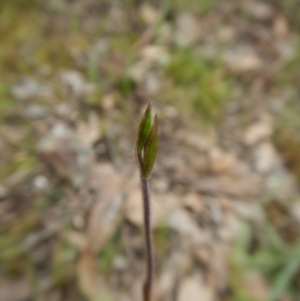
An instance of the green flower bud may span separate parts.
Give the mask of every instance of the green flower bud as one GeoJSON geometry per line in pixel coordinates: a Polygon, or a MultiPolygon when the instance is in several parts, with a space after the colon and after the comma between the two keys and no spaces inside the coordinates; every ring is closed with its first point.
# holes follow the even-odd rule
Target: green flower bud
{"type": "Polygon", "coordinates": [[[141,172],[141,176],[144,178],[149,178],[151,174],[154,164],[156,156],[158,145],[158,122],[156,114],[153,120],[152,113],[152,106],[150,102],[141,120],[138,133],[136,145],[136,153],[141,172]]]}

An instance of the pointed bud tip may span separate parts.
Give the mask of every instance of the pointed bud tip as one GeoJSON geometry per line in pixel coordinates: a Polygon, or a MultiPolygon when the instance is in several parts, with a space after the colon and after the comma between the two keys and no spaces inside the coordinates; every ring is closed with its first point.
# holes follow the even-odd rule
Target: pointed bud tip
{"type": "Polygon", "coordinates": [[[146,111],[148,111],[152,110],[152,102],[150,101],[147,106],[146,109],[146,111]]]}
{"type": "Polygon", "coordinates": [[[155,128],[155,131],[158,131],[158,118],[157,114],[155,114],[153,122],[153,126],[151,127],[155,128]]]}

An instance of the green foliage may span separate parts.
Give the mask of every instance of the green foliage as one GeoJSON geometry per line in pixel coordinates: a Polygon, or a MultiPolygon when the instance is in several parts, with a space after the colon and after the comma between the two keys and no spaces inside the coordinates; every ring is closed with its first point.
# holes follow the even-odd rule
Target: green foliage
{"type": "Polygon", "coordinates": [[[67,237],[68,232],[64,232],[62,236],[56,249],[52,267],[53,271],[53,280],[57,286],[62,286],[66,285],[74,280],[75,274],[77,250],[68,242],[67,237]]]}
{"type": "Polygon", "coordinates": [[[167,225],[162,225],[156,229],[153,234],[154,243],[157,256],[155,257],[160,258],[165,258],[166,255],[167,257],[169,253],[171,248],[170,242],[171,236],[171,231],[168,227],[167,225]]]}
{"type": "Polygon", "coordinates": [[[270,284],[270,290],[269,301],[274,301],[279,299],[284,294],[289,294],[295,296],[297,289],[293,281],[300,269],[300,240],[292,246],[285,245],[274,228],[269,224],[266,223],[263,227],[261,240],[258,247],[254,251],[250,251],[254,233],[252,232],[253,228],[248,224],[243,225],[239,238],[237,239],[232,257],[232,264],[231,283],[233,288],[234,298],[235,301],[253,300],[244,292],[244,283],[245,275],[250,271],[256,271],[265,277],[270,284]]]}
{"type": "Polygon", "coordinates": [[[50,191],[46,196],[42,198],[34,204],[34,206],[37,210],[41,210],[53,205],[57,205],[62,196],[62,192],[60,188],[58,187],[56,187],[56,188],[50,191]]]}
{"type": "Polygon", "coordinates": [[[12,99],[9,94],[8,87],[4,82],[0,82],[0,122],[3,121],[3,120],[10,109],[12,109],[15,104],[15,100],[12,99]]]}
{"type": "Polygon", "coordinates": [[[99,269],[103,275],[107,274],[112,266],[113,260],[115,256],[119,250],[120,238],[120,229],[118,228],[115,232],[110,238],[107,242],[104,247],[101,251],[98,258],[100,259],[98,261],[99,265],[99,269]]]}
{"type": "Polygon", "coordinates": [[[15,71],[20,72],[29,72],[28,64],[25,61],[20,55],[21,46],[30,41],[37,33],[36,18],[36,12],[35,1],[11,1],[7,0],[5,1],[0,1],[0,35],[1,39],[0,58],[0,71],[1,75],[5,76],[5,80],[8,80],[15,71]]]}
{"type": "Polygon", "coordinates": [[[8,0],[2,0],[1,3],[1,5],[7,7],[7,6],[12,7],[23,9],[31,9],[36,5],[38,4],[38,0],[16,0],[12,1],[8,0]]]}
{"type": "Polygon", "coordinates": [[[300,121],[299,116],[300,106],[297,98],[292,98],[287,104],[281,115],[277,120],[276,127],[276,133],[274,136],[274,140],[285,161],[287,165],[296,177],[296,178],[300,184],[300,159],[299,155],[300,143],[300,121]]]}
{"type": "Polygon", "coordinates": [[[195,13],[202,14],[206,14],[210,12],[213,8],[216,2],[216,0],[188,0],[184,1],[180,0],[169,0],[165,2],[167,2],[169,7],[173,9],[175,9],[179,11],[185,10],[189,10],[195,13]]]}
{"type": "Polygon", "coordinates": [[[277,76],[276,79],[279,85],[288,85],[295,84],[295,89],[296,87],[299,91],[299,88],[297,84],[299,82],[300,78],[300,72],[299,68],[300,62],[300,41],[299,37],[298,37],[293,50],[293,54],[291,58],[277,76]]]}
{"type": "Polygon", "coordinates": [[[228,95],[227,84],[220,71],[220,63],[216,60],[210,61],[195,53],[188,49],[184,50],[177,50],[173,55],[170,63],[167,69],[167,72],[172,81],[168,98],[175,100],[180,107],[186,108],[189,114],[196,112],[198,117],[200,115],[202,121],[206,122],[214,122],[219,117],[227,95],[228,95]]]}
{"type": "Polygon", "coordinates": [[[31,230],[32,232],[38,224],[40,219],[39,215],[34,212],[28,212],[27,216],[21,217],[18,221],[18,223],[7,229],[1,229],[0,236],[0,271],[6,274],[13,274],[13,275],[21,273],[22,267],[23,269],[23,264],[26,259],[26,252],[30,246],[30,240],[28,234],[31,230]]]}
{"type": "Polygon", "coordinates": [[[128,76],[123,76],[125,77],[121,78],[117,84],[117,88],[118,90],[122,96],[127,97],[133,92],[136,86],[135,82],[128,76]]]}
{"type": "Polygon", "coordinates": [[[288,17],[291,24],[298,30],[300,29],[300,9],[299,4],[297,0],[287,0],[278,3],[283,9],[288,17]]]}

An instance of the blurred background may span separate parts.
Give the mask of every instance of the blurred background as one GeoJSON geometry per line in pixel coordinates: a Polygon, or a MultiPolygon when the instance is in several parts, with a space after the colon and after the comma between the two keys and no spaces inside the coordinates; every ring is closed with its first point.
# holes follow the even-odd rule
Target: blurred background
{"type": "Polygon", "coordinates": [[[137,166],[134,156],[134,145],[139,121],[147,103],[151,100],[159,119],[159,151],[151,182],[156,269],[154,301],[268,301],[299,301],[300,281],[300,100],[299,96],[300,64],[300,6],[297,0],[242,1],[190,0],[183,1],[95,0],[1,0],[0,9],[0,301],[126,301],[141,300],[141,291],[145,270],[142,208],[137,166]]]}

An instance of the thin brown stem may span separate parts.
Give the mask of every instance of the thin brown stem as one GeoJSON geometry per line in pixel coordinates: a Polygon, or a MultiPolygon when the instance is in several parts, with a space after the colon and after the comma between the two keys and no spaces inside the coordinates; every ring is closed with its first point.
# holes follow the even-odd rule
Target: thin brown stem
{"type": "Polygon", "coordinates": [[[146,265],[147,271],[143,289],[144,301],[152,301],[152,293],[153,271],[153,248],[152,243],[151,220],[151,201],[149,185],[149,180],[141,177],[141,182],[142,192],[144,211],[144,230],[145,234],[146,252],[146,265]]]}

